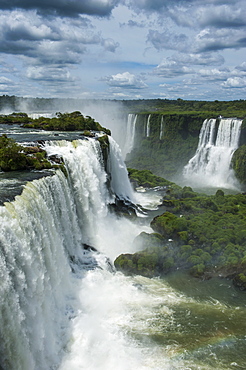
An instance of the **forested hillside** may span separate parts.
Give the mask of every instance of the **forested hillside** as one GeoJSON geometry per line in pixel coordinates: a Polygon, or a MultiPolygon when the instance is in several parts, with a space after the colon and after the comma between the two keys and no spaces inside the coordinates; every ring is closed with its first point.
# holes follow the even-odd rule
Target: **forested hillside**
{"type": "Polygon", "coordinates": [[[66,98],[67,99],[49,98],[28,98],[4,95],[0,97],[0,112],[7,109],[11,112],[25,111],[27,112],[31,110],[36,111],[45,111],[54,110],[63,111],[62,106],[67,111],[67,106],[71,107],[71,110],[76,110],[78,105],[87,105],[91,103],[99,104],[97,103],[107,102],[118,105],[123,111],[131,113],[146,113],[150,112],[169,113],[188,112],[186,113],[197,112],[209,113],[209,115],[216,115],[245,117],[246,111],[246,100],[224,101],[196,101],[179,99],[175,100],[163,99],[150,99],[128,100],[103,100],[89,99],[91,100],[66,98]]]}

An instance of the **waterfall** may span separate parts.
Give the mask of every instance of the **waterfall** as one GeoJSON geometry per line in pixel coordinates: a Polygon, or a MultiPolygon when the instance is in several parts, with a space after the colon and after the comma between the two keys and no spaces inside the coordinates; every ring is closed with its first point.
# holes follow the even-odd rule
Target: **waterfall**
{"type": "Polygon", "coordinates": [[[200,133],[198,147],[196,153],[185,167],[183,171],[183,176],[192,186],[199,187],[221,187],[238,189],[239,185],[230,166],[233,153],[238,147],[241,129],[242,120],[234,118],[229,118],[225,119],[221,118],[219,120],[218,128],[216,119],[206,119],[203,123],[200,133]]]}
{"type": "MultiPolygon", "coordinates": [[[[46,142],[45,147],[48,154],[62,157],[67,171],[67,177],[60,169],[53,175],[27,183],[21,195],[12,202],[0,207],[1,228],[0,233],[0,366],[5,370],[44,370],[58,368],[67,340],[72,318],[76,315],[75,304],[77,289],[77,279],[86,271],[98,266],[107,269],[108,259],[94,248],[85,247],[85,243],[98,248],[99,244],[108,249],[107,233],[114,240],[113,234],[119,226],[118,221],[108,211],[108,205],[115,195],[132,200],[133,195],[125,167],[116,143],[110,137],[110,146],[109,173],[106,173],[99,141],[94,139],[68,141],[46,142]],[[107,216],[110,228],[105,229],[104,221],[107,216]],[[111,179],[111,189],[108,188],[108,179],[111,179]]],[[[118,253],[117,247],[112,255],[118,253]]],[[[117,243],[121,246],[121,241],[117,243]]]]}
{"type": "Polygon", "coordinates": [[[122,151],[123,158],[125,159],[126,155],[131,152],[134,146],[135,134],[135,129],[138,115],[136,114],[128,114],[127,127],[126,134],[126,138],[123,150],[122,151]]]}
{"type": "Polygon", "coordinates": [[[76,196],[74,201],[77,207],[76,209],[80,223],[79,227],[84,229],[84,243],[93,244],[91,237],[95,222],[98,217],[104,217],[107,211],[107,204],[112,201],[106,185],[107,179],[107,175],[103,166],[103,160],[100,147],[100,143],[96,140],[90,139],[88,140],[75,140],[72,142],[67,141],[47,142],[45,148],[49,156],[55,155],[57,156],[61,156],[65,162],[65,166],[69,168],[69,181],[72,191],[76,196]]]}
{"type": "Polygon", "coordinates": [[[83,238],[78,232],[78,220],[73,211],[75,205],[63,174],[59,171],[57,175],[36,180],[26,186],[21,196],[16,197],[15,201],[0,208],[1,225],[0,240],[0,271],[1,277],[0,300],[0,330],[1,334],[0,351],[0,363],[4,369],[47,369],[47,363],[56,364],[64,340],[66,340],[64,329],[68,324],[70,314],[69,309],[69,297],[71,288],[69,276],[70,270],[66,254],[72,249],[76,250],[83,238]]]}
{"type": "Polygon", "coordinates": [[[159,139],[162,140],[164,132],[164,119],[162,115],[161,119],[160,130],[160,134],[159,139]]]}
{"type": "Polygon", "coordinates": [[[146,137],[149,137],[150,135],[150,122],[151,114],[149,114],[147,119],[146,132],[146,137]]]}
{"type": "Polygon", "coordinates": [[[110,136],[109,138],[110,146],[109,159],[108,163],[109,171],[111,174],[111,186],[113,193],[117,195],[121,199],[128,199],[131,203],[135,201],[132,188],[128,178],[128,174],[125,163],[124,163],[119,146],[110,136]]]}

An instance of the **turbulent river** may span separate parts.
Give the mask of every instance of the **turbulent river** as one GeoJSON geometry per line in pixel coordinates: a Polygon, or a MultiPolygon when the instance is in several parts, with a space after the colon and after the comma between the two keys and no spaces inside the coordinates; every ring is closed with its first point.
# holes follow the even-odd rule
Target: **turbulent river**
{"type": "Polygon", "coordinates": [[[0,237],[0,367],[4,370],[47,370],[51,369],[68,370],[140,370],[211,369],[222,370],[246,368],[246,295],[233,287],[230,281],[218,278],[207,281],[197,280],[179,271],[164,278],[127,277],[113,269],[112,262],[120,253],[135,252],[134,238],[142,231],[150,232],[148,217],[140,213],[136,220],[120,217],[109,211],[109,206],[116,197],[142,205],[155,213],[161,197],[158,192],[135,193],[130,185],[118,145],[110,138],[110,152],[107,168],[105,168],[99,142],[93,139],[86,140],[77,135],[58,133],[54,136],[34,131],[21,131],[16,127],[2,127],[2,131],[20,142],[43,140],[48,154],[63,157],[69,176],[58,170],[55,174],[43,173],[22,173],[0,174],[0,196],[5,203],[0,208],[1,225],[0,237]]]}

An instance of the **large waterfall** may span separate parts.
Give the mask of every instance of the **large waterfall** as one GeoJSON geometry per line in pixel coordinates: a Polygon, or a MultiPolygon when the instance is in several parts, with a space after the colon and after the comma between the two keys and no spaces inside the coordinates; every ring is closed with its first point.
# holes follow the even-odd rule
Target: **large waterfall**
{"type": "MultiPolygon", "coordinates": [[[[44,147],[51,159],[61,157],[65,166],[65,171],[58,170],[48,176],[26,183],[22,193],[0,208],[0,370],[182,370],[186,369],[225,370],[236,368],[244,369],[246,364],[245,343],[245,316],[246,298],[244,293],[235,289],[229,281],[221,279],[200,280],[194,279],[180,271],[161,278],[148,278],[141,276],[126,276],[114,270],[112,261],[122,253],[132,253],[142,248],[133,240],[142,232],[152,232],[147,217],[124,217],[114,212],[114,202],[125,200],[125,203],[136,202],[158,214],[157,206],[162,200],[161,194],[156,191],[136,194],[131,188],[118,144],[109,136],[109,150],[106,163],[99,141],[94,138],[81,138],[71,141],[45,141],[44,147]]],[[[18,132],[18,136],[27,137],[27,132],[18,132]]],[[[207,132],[212,133],[212,126],[207,132]]]]}
{"type": "Polygon", "coordinates": [[[205,186],[216,187],[233,188],[238,189],[239,185],[230,166],[233,153],[237,149],[239,142],[242,120],[230,118],[225,119],[221,118],[219,120],[213,119],[206,119],[203,123],[200,133],[198,146],[195,155],[191,158],[189,162],[185,167],[183,173],[184,177],[191,186],[198,187],[207,187],[205,186]]]}
{"type": "Polygon", "coordinates": [[[133,201],[133,194],[124,164],[120,157],[118,145],[110,137],[110,152],[108,162],[108,172],[106,172],[99,142],[94,139],[77,140],[72,142],[64,141],[46,142],[45,148],[49,155],[55,155],[63,158],[67,171],[67,178],[60,169],[53,175],[27,183],[21,195],[16,197],[14,201],[0,207],[1,226],[0,237],[0,368],[7,370],[39,370],[56,369],[60,363],[67,343],[69,330],[74,316],[78,315],[76,303],[77,297],[78,282],[85,271],[98,267],[106,271],[112,268],[109,258],[114,258],[125,248],[130,252],[132,240],[140,230],[128,220],[122,222],[108,211],[108,204],[114,201],[115,196],[133,201]],[[128,231],[123,240],[120,235],[125,226],[128,231]]]}

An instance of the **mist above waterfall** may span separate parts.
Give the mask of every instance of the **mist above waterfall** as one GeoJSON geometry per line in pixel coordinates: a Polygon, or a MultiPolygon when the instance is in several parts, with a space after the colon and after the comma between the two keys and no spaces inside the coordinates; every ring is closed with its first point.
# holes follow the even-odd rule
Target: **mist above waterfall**
{"type": "Polygon", "coordinates": [[[80,111],[85,116],[90,116],[100,123],[103,126],[110,129],[113,137],[121,148],[124,148],[125,143],[127,115],[123,103],[120,101],[100,100],[66,99],[47,99],[47,102],[39,107],[35,99],[29,99],[28,98],[21,100],[18,104],[18,111],[25,112],[35,118],[39,114],[44,114],[44,116],[55,115],[56,111],[62,113],[76,111],[80,111]]]}

